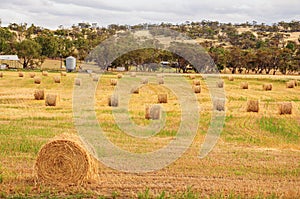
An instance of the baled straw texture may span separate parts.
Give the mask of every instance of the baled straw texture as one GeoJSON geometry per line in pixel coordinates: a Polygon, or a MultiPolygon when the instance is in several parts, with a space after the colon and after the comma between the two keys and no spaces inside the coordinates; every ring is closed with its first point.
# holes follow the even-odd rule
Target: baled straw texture
{"type": "Polygon", "coordinates": [[[24,74],[21,72],[19,72],[18,76],[20,77],[24,77],[24,74]]]}
{"type": "Polygon", "coordinates": [[[110,97],[109,95],[108,102],[108,106],[114,107],[118,107],[119,102],[118,97],[117,95],[111,95],[110,97]]]}
{"type": "Polygon", "coordinates": [[[110,83],[112,86],[116,86],[118,81],[117,79],[112,79],[111,78],[110,83]]]}
{"type": "Polygon", "coordinates": [[[263,90],[266,91],[271,91],[273,86],[271,85],[273,84],[264,84],[263,86],[263,90]]]}
{"type": "Polygon", "coordinates": [[[248,82],[241,82],[240,86],[242,90],[243,89],[248,89],[248,82]]]}
{"type": "Polygon", "coordinates": [[[164,78],[162,77],[160,78],[158,78],[158,83],[159,85],[164,84],[164,78]]]}
{"type": "Polygon", "coordinates": [[[217,82],[216,83],[217,88],[223,88],[224,86],[224,81],[222,80],[220,80],[217,82]]]}
{"type": "Polygon", "coordinates": [[[81,185],[85,183],[97,182],[98,178],[98,163],[88,152],[81,141],[77,136],[65,134],[58,137],[49,142],[42,147],[38,154],[35,166],[35,170],[39,181],[47,184],[60,185],[64,186],[69,185],[81,185]]]}
{"type": "Polygon", "coordinates": [[[48,106],[56,106],[57,100],[57,95],[53,94],[47,94],[45,101],[45,105],[48,106]]]}
{"type": "Polygon", "coordinates": [[[156,105],[150,105],[146,106],[145,111],[145,119],[151,120],[149,119],[155,120],[159,120],[161,116],[161,109],[160,105],[154,104],[156,105]]]}
{"type": "Polygon", "coordinates": [[[149,79],[145,78],[141,80],[141,84],[148,84],[148,80],[149,79]]]}
{"type": "Polygon", "coordinates": [[[42,89],[38,89],[40,90],[35,90],[34,95],[34,99],[37,100],[44,100],[44,90],[42,89]]]}
{"type": "Polygon", "coordinates": [[[228,79],[230,81],[234,81],[234,77],[233,76],[229,76],[228,79]]]}
{"type": "Polygon", "coordinates": [[[121,74],[117,74],[117,78],[120,79],[124,76],[121,74]]]}
{"type": "Polygon", "coordinates": [[[279,113],[280,115],[287,114],[292,114],[292,103],[290,102],[283,102],[279,104],[279,113]]]}
{"type": "Polygon", "coordinates": [[[200,80],[193,80],[193,85],[198,86],[200,85],[200,80]]]}
{"type": "Polygon", "coordinates": [[[189,75],[190,80],[191,79],[195,79],[197,77],[194,75],[189,75]]]}
{"type": "Polygon", "coordinates": [[[97,75],[93,75],[93,77],[92,75],[93,81],[98,82],[99,78],[97,75]]]}
{"type": "Polygon", "coordinates": [[[67,73],[65,72],[61,72],[61,76],[67,76],[67,73]]]}
{"type": "Polygon", "coordinates": [[[295,86],[295,82],[294,81],[290,81],[286,83],[286,87],[289,88],[294,88],[295,86]]]}
{"type": "Polygon", "coordinates": [[[297,80],[293,80],[294,82],[295,87],[299,86],[298,85],[298,81],[297,80]]]}
{"type": "Polygon", "coordinates": [[[168,94],[158,94],[158,103],[167,103],[168,102],[167,95],[168,94]]]}
{"type": "Polygon", "coordinates": [[[34,79],[34,83],[37,84],[41,84],[41,78],[39,77],[35,77],[34,79]]]}
{"type": "Polygon", "coordinates": [[[0,78],[3,78],[3,74],[4,73],[0,72],[0,78]]]}
{"type": "Polygon", "coordinates": [[[29,73],[29,77],[32,78],[36,77],[35,76],[35,73],[29,73]]]}
{"type": "Polygon", "coordinates": [[[46,71],[42,71],[42,75],[44,76],[48,76],[48,72],[46,71]]]}
{"type": "Polygon", "coordinates": [[[81,86],[81,79],[77,78],[75,80],[75,85],[77,86],[81,86]]]}
{"type": "Polygon", "coordinates": [[[194,86],[194,91],[197,95],[197,93],[201,93],[201,86],[194,86]]]}
{"type": "Polygon", "coordinates": [[[55,76],[54,79],[54,83],[60,83],[61,81],[61,80],[60,76],[55,76]]]}
{"type": "Polygon", "coordinates": [[[247,112],[259,112],[259,101],[257,100],[249,100],[247,103],[247,112]]]}
{"type": "Polygon", "coordinates": [[[133,94],[139,94],[139,87],[138,86],[133,88],[131,90],[132,95],[133,94]]]}

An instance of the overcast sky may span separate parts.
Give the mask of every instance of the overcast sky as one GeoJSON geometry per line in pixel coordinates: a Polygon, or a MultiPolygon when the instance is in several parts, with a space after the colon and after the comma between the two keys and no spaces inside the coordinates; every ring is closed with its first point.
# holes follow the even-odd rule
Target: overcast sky
{"type": "Polygon", "coordinates": [[[251,22],[254,20],[260,23],[266,23],[271,24],[275,22],[283,21],[300,20],[300,0],[1,0],[0,7],[0,17],[2,21],[2,26],[7,26],[10,22],[33,24],[51,29],[55,29],[60,25],[69,27],[80,22],[98,23],[99,26],[106,26],[110,24],[129,24],[170,22],[175,24],[189,21],[216,20],[222,22],[242,23],[247,21],[251,22]]]}

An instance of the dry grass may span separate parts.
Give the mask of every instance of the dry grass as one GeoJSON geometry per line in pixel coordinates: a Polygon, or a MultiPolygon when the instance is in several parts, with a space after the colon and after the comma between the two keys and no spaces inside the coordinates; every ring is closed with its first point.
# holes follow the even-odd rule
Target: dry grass
{"type": "Polygon", "coordinates": [[[136,77],[136,73],[135,72],[131,72],[130,75],[130,77],[136,77]]]}
{"type": "Polygon", "coordinates": [[[292,107],[293,109],[292,104],[291,102],[283,102],[279,104],[279,114],[282,115],[288,114],[292,114],[292,107]]]}

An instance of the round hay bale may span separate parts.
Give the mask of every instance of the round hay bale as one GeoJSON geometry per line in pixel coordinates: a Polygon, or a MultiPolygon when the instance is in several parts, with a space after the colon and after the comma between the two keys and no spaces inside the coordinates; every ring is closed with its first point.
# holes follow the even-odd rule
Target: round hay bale
{"type": "Polygon", "coordinates": [[[148,78],[145,78],[141,80],[141,84],[148,84],[148,78]]]}
{"type": "Polygon", "coordinates": [[[37,84],[41,84],[41,78],[39,77],[35,77],[34,79],[34,83],[37,84]]]}
{"type": "Polygon", "coordinates": [[[194,86],[194,93],[197,93],[195,94],[200,93],[201,93],[201,86],[194,86]]]}
{"type": "Polygon", "coordinates": [[[200,80],[193,80],[193,85],[198,86],[200,85],[200,80]]]}
{"type": "Polygon", "coordinates": [[[223,88],[224,86],[224,81],[222,80],[220,80],[216,82],[217,88],[223,88]]]}
{"type": "Polygon", "coordinates": [[[229,76],[228,79],[230,81],[234,81],[234,77],[233,76],[229,76]]]}
{"type": "Polygon", "coordinates": [[[99,78],[97,75],[95,75],[91,78],[93,78],[93,81],[98,82],[99,78]]]}
{"type": "Polygon", "coordinates": [[[190,75],[189,76],[190,79],[195,79],[196,77],[196,76],[192,74],[190,75]]]}
{"type": "Polygon", "coordinates": [[[48,76],[48,72],[46,71],[42,71],[42,75],[44,76],[48,76]]]}
{"type": "Polygon", "coordinates": [[[158,103],[167,103],[168,101],[167,94],[158,94],[158,103]]]}
{"type": "Polygon", "coordinates": [[[117,78],[120,79],[124,76],[121,74],[117,74],[117,78]]]}
{"type": "Polygon", "coordinates": [[[47,94],[45,101],[45,105],[48,106],[56,106],[57,100],[57,95],[53,94],[47,94]]]}
{"type": "Polygon", "coordinates": [[[54,83],[61,83],[61,79],[60,76],[55,76],[54,79],[54,83]]]}
{"type": "Polygon", "coordinates": [[[298,81],[297,80],[293,80],[294,82],[295,87],[299,86],[298,85],[298,81]]]}
{"type": "Polygon", "coordinates": [[[43,183],[63,186],[72,185],[80,185],[93,182],[97,183],[98,179],[98,163],[85,148],[83,143],[78,136],[65,134],[55,138],[44,145],[40,150],[38,154],[35,166],[35,171],[37,175],[38,181],[43,183]]]}
{"type": "Polygon", "coordinates": [[[133,94],[139,94],[139,87],[138,86],[133,88],[131,90],[132,95],[133,94]]]}
{"type": "Polygon", "coordinates": [[[279,114],[281,115],[288,114],[292,114],[292,103],[290,102],[283,102],[279,104],[279,114]]]}
{"type": "Polygon", "coordinates": [[[118,81],[117,79],[112,79],[111,78],[110,83],[112,86],[116,86],[118,81]]]}
{"type": "Polygon", "coordinates": [[[75,85],[77,86],[81,86],[81,79],[77,78],[75,80],[75,85]]]}
{"type": "Polygon", "coordinates": [[[136,73],[135,72],[131,72],[130,75],[130,77],[136,77],[136,73]]]}
{"type": "Polygon", "coordinates": [[[259,112],[259,101],[257,100],[249,100],[247,103],[247,112],[259,112]]]}
{"type": "Polygon", "coordinates": [[[119,101],[118,100],[118,96],[116,95],[111,95],[110,97],[109,95],[108,102],[108,106],[114,107],[118,107],[119,101]]]}
{"type": "Polygon", "coordinates": [[[4,73],[0,72],[0,78],[3,78],[3,74],[4,73]]]}
{"type": "Polygon", "coordinates": [[[164,84],[164,78],[158,78],[158,84],[160,85],[164,84]]]}
{"type": "Polygon", "coordinates": [[[36,77],[35,76],[35,73],[29,73],[29,77],[32,78],[36,77]]]}
{"type": "Polygon", "coordinates": [[[225,99],[217,98],[218,99],[214,99],[213,102],[213,106],[215,110],[220,111],[225,111],[225,99]]]}
{"type": "Polygon", "coordinates": [[[61,72],[61,76],[67,76],[67,73],[65,72],[61,72]]]}
{"type": "Polygon", "coordinates": [[[263,84],[263,90],[266,91],[271,91],[272,89],[272,84],[263,84]]]}
{"type": "Polygon", "coordinates": [[[37,100],[44,100],[44,90],[42,89],[38,89],[40,90],[35,90],[34,93],[34,99],[37,100]]]}
{"type": "Polygon", "coordinates": [[[294,81],[290,81],[286,83],[286,87],[289,88],[294,88],[295,86],[295,82],[294,81]]]}
{"type": "Polygon", "coordinates": [[[248,89],[248,82],[241,82],[240,86],[242,90],[243,89],[248,89]]]}
{"type": "Polygon", "coordinates": [[[145,119],[151,120],[149,119],[155,120],[159,120],[161,116],[161,106],[159,105],[148,105],[147,107],[146,105],[145,112],[145,119]]]}
{"type": "Polygon", "coordinates": [[[23,72],[19,72],[18,76],[20,77],[24,77],[24,76],[23,72]]]}

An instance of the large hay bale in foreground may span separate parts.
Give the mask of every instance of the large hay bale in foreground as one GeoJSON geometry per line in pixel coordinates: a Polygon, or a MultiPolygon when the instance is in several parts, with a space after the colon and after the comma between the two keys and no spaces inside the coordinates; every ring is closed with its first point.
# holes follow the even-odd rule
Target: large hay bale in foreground
{"type": "Polygon", "coordinates": [[[117,79],[112,79],[111,78],[110,83],[112,86],[116,86],[118,81],[117,79]]]}
{"type": "Polygon", "coordinates": [[[48,76],[48,72],[46,71],[42,71],[42,75],[44,76],[48,76]]]}
{"type": "Polygon", "coordinates": [[[39,77],[35,77],[34,79],[34,83],[37,84],[41,84],[41,78],[39,77]]]}
{"type": "Polygon", "coordinates": [[[32,78],[36,77],[35,76],[35,73],[29,73],[29,77],[32,78]]]}
{"type": "Polygon", "coordinates": [[[75,85],[77,86],[81,86],[81,79],[77,78],[75,80],[75,85]]]}
{"type": "Polygon", "coordinates": [[[224,81],[222,80],[220,80],[216,82],[217,89],[218,88],[223,88],[224,86],[224,81]]]}
{"type": "Polygon", "coordinates": [[[161,106],[159,105],[151,105],[149,106],[150,105],[146,106],[145,111],[145,119],[151,120],[149,119],[155,120],[159,120],[161,116],[161,106]]]}
{"type": "Polygon", "coordinates": [[[108,102],[108,106],[114,107],[118,107],[119,102],[118,97],[117,95],[111,95],[110,97],[109,95],[108,102]]]}
{"type": "Polygon", "coordinates": [[[24,76],[23,72],[19,72],[18,76],[20,77],[24,77],[24,76]]]}
{"type": "Polygon", "coordinates": [[[287,114],[292,114],[292,103],[290,102],[283,102],[279,104],[279,113],[280,115],[287,114]]]}
{"type": "Polygon", "coordinates": [[[200,85],[200,80],[193,80],[193,85],[198,86],[200,85]]]}
{"type": "Polygon", "coordinates": [[[240,87],[242,89],[248,89],[248,82],[241,82],[240,87]]]}
{"type": "Polygon", "coordinates": [[[42,89],[38,89],[40,90],[35,90],[34,93],[34,99],[37,100],[44,100],[44,90],[42,89]]]}
{"type": "Polygon", "coordinates": [[[139,94],[139,87],[138,86],[133,88],[131,90],[132,95],[133,94],[139,94]]]}
{"type": "Polygon", "coordinates": [[[141,84],[148,84],[148,78],[145,78],[141,80],[141,84]]]}
{"type": "Polygon", "coordinates": [[[61,76],[67,76],[67,73],[65,72],[61,72],[61,76]]]}
{"type": "Polygon", "coordinates": [[[4,73],[0,72],[0,78],[3,78],[3,74],[4,73]]]}
{"type": "Polygon", "coordinates": [[[65,134],[55,138],[44,145],[40,150],[36,161],[35,168],[36,174],[38,178],[38,182],[62,186],[73,185],[81,185],[87,183],[97,183],[98,179],[98,163],[86,149],[80,138],[74,135],[65,134]]]}
{"type": "Polygon", "coordinates": [[[195,93],[198,94],[196,93],[201,93],[201,86],[196,86],[192,87],[194,88],[194,93],[195,93]]]}
{"type": "Polygon", "coordinates": [[[259,112],[259,101],[257,100],[249,100],[247,103],[247,112],[259,112]]]}
{"type": "Polygon", "coordinates": [[[219,98],[217,98],[213,100],[213,104],[214,110],[221,111],[225,111],[225,99],[219,98]]]}
{"type": "Polygon", "coordinates": [[[57,102],[57,95],[53,94],[47,94],[45,101],[45,105],[48,106],[56,106],[57,102]]]}
{"type": "Polygon", "coordinates": [[[168,101],[167,94],[158,94],[158,103],[167,103],[168,101]]]}
{"type": "Polygon", "coordinates": [[[234,81],[234,77],[233,76],[229,76],[228,79],[230,81],[234,81]]]}
{"type": "Polygon", "coordinates": [[[60,83],[61,81],[61,80],[60,76],[55,76],[54,79],[54,83],[60,83]]]}
{"type": "Polygon", "coordinates": [[[286,83],[286,87],[289,88],[294,88],[295,86],[295,82],[294,81],[290,81],[286,83]]]}
{"type": "Polygon", "coordinates": [[[271,91],[273,86],[271,85],[273,84],[263,84],[263,90],[266,91],[271,91]]]}

